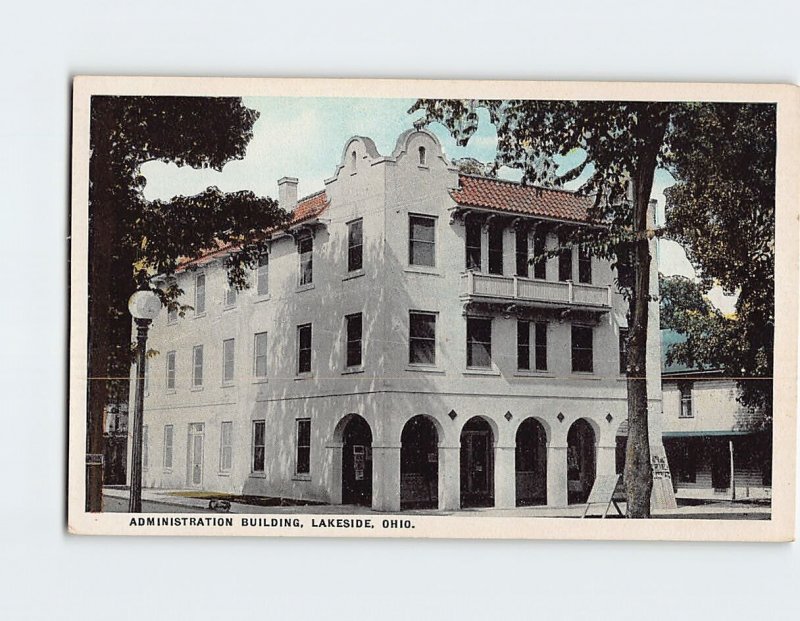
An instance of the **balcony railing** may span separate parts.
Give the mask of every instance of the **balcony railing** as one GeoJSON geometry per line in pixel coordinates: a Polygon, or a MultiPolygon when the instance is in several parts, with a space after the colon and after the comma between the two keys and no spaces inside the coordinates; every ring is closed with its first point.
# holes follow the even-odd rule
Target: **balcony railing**
{"type": "Polygon", "coordinates": [[[549,281],[512,276],[501,276],[468,271],[462,275],[462,296],[471,299],[482,299],[488,301],[527,303],[533,306],[575,306],[602,309],[611,309],[612,287],[568,282],[549,281]]]}

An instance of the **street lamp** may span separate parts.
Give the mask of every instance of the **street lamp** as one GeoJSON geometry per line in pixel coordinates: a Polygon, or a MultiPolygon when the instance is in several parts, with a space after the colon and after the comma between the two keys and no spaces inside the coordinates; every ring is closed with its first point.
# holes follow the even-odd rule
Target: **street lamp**
{"type": "Polygon", "coordinates": [[[131,475],[129,506],[129,513],[141,513],[142,467],[143,421],[143,406],[147,335],[150,324],[160,311],[161,305],[160,299],[156,293],[150,290],[141,290],[136,292],[129,298],[128,309],[137,327],[137,376],[135,392],[135,404],[132,430],[131,475]]]}

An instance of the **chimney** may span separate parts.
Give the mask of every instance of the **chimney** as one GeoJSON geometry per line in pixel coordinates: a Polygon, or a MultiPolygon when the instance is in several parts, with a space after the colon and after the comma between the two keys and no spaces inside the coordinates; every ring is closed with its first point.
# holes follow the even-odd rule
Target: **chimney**
{"type": "Polygon", "coordinates": [[[286,211],[291,212],[297,207],[298,194],[297,189],[299,179],[291,177],[282,177],[278,182],[279,206],[286,211]]]}

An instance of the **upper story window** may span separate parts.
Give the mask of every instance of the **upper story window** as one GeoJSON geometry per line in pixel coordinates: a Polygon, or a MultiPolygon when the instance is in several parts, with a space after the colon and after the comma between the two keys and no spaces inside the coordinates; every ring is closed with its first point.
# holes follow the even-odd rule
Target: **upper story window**
{"type": "Polygon", "coordinates": [[[353,221],[348,224],[348,272],[357,271],[363,269],[363,220],[359,219],[353,221]]]}
{"type": "Polygon", "coordinates": [[[205,313],[206,309],[206,302],[205,298],[206,290],[206,277],[204,273],[198,273],[195,278],[195,315],[200,315],[205,313]]]}
{"type": "Polygon", "coordinates": [[[194,387],[201,387],[203,384],[203,345],[198,345],[193,347],[193,362],[192,385],[194,387]]]}
{"type": "Polygon", "coordinates": [[[488,258],[489,262],[488,269],[489,273],[503,275],[503,244],[504,230],[502,226],[498,225],[493,225],[489,227],[488,236],[488,258]]]}
{"type": "Polygon", "coordinates": [[[548,341],[547,337],[548,327],[547,323],[543,322],[535,322],[535,367],[537,371],[546,371],[548,367],[547,358],[548,360],[548,341]]]}
{"type": "Polygon", "coordinates": [[[267,375],[267,332],[263,332],[254,334],[254,376],[257,378],[265,378],[267,375]]]}
{"type": "Polygon", "coordinates": [[[572,325],[572,372],[593,372],[593,329],[587,326],[572,325]]]}
{"type": "Polygon", "coordinates": [[[409,317],[409,364],[417,364],[436,365],[436,315],[433,313],[417,312],[410,312],[409,317]]]}
{"type": "Polygon", "coordinates": [[[166,386],[167,390],[174,390],[176,386],[176,351],[168,351],[166,358],[166,386]]]}
{"type": "Polygon", "coordinates": [[[627,370],[628,352],[628,337],[629,333],[627,329],[623,328],[620,328],[619,333],[619,370],[620,374],[626,374],[627,370]]]}
{"type": "Polygon", "coordinates": [[[515,232],[515,238],[516,246],[515,250],[516,262],[516,275],[527,278],[529,275],[529,252],[528,233],[527,229],[523,227],[518,227],[515,232]]]}
{"type": "Polygon", "coordinates": [[[435,230],[436,218],[427,216],[415,215],[409,215],[409,264],[417,266],[435,267],[435,230]]]}
{"type": "Polygon", "coordinates": [[[419,161],[419,165],[424,166],[426,165],[426,150],[424,146],[420,146],[418,150],[419,161]]]}
{"type": "Polygon", "coordinates": [[[531,368],[530,343],[530,321],[519,320],[517,323],[517,368],[520,370],[528,370],[531,368]]]}
{"type": "Polygon", "coordinates": [[[313,237],[310,235],[303,235],[298,242],[298,250],[300,265],[299,285],[301,286],[313,283],[313,237]]]}
{"type": "Polygon", "coordinates": [[[570,246],[564,247],[567,242],[560,238],[559,243],[561,247],[558,256],[558,280],[563,282],[572,280],[572,249],[570,246]]]}
{"type": "Polygon", "coordinates": [[[535,231],[533,240],[534,246],[533,250],[534,258],[533,270],[535,279],[546,279],[546,259],[545,255],[546,251],[546,232],[540,229],[535,231]]]}
{"type": "Polygon", "coordinates": [[[357,162],[357,154],[355,150],[351,152],[351,158],[352,172],[354,173],[356,172],[357,162]]]}
{"type": "Polygon", "coordinates": [[[236,305],[237,299],[237,291],[235,287],[229,284],[225,292],[225,298],[224,302],[226,307],[232,307],[236,305]]]}
{"type": "Polygon", "coordinates": [[[311,373],[312,351],[312,328],[311,324],[304,324],[297,327],[297,374],[311,373]]]}
{"type": "Polygon", "coordinates": [[[235,375],[235,339],[227,339],[223,341],[223,383],[232,383],[235,375]]]}
{"type": "Polygon", "coordinates": [[[547,324],[543,322],[534,322],[519,320],[517,324],[517,366],[519,370],[531,370],[533,363],[533,368],[537,371],[547,371],[547,324]],[[531,338],[533,334],[533,343],[531,338]]]}
{"type": "Polygon", "coordinates": [[[260,255],[258,261],[258,265],[256,271],[256,292],[258,296],[264,296],[269,294],[269,254],[265,252],[260,255]]]}
{"type": "Polygon", "coordinates": [[[300,419],[296,421],[296,474],[309,474],[310,470],[311,425],[311,419],[300,419]]]}
{"type": "Polygon", "coordinates": [[[465,222],[465,231],[466,269],[479,271],[481,270],[482,234],[482,227],[481,222],[471,218],[467,218],[465,222]]]}
{"type": "Polygon", "coordinates": [[[358,313],[346,316],[346,334],[347,338],[346,347],[346,367],[357,367],[362,365],[362,314],[358,313]]]}
{"type": "Polygon", "coordinates": [[[487,318],[467,317],[467,367],[490,368],[492,361],[491,349],[492,323],[491,319],[487,318]]]}
{"type": "Polygon", "coordinates": [[[591,284],[592,280],[592,260],[590,251],[582,246],[579,249],[578,263],[579,271],[579,282],[591,284]]]}
{"type": "Polygon", "coordinates": [[[178,318],[178,309],[176,304],[175,306],[168,308],[167,313],[167,323],[170,324],[176,323],[178,318]]]}
{"type": "Polygon", "coordinates": [[[680,418],[693,418],[692,388],[693,388],[692,382],[679,382],[678,387],[680,394],[680,418]]]}

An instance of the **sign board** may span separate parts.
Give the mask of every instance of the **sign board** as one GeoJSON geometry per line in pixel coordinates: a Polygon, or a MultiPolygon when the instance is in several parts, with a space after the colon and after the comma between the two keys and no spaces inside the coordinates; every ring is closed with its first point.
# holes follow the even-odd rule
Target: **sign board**
{"type": "Polygon", "coordinates": [[[616,501],[623,498],[617,493],[620,482],[620,475],[615,474],[613,475],[601,475],[596,477],[595,481],[588,500],[586,508],[582,517],[586,517],[590,509],[600,507],[604,508],[600,517],[605,518],[612,503],[621,517],[624,515],[616,501]]]}
{"type": "Polygon", "coordinates": [[[88,453],[86,456],[86,465],[102,466],[104,462],[103,454],[95,454],[88,453]]]}

